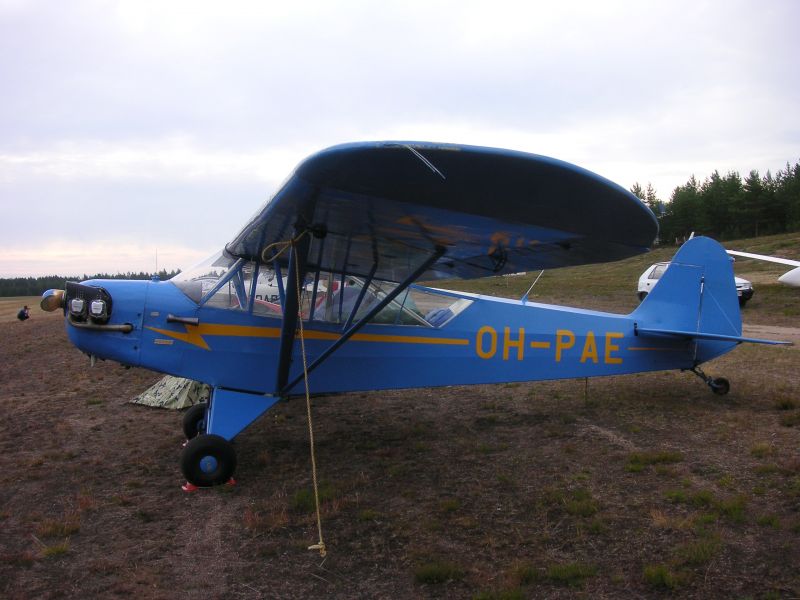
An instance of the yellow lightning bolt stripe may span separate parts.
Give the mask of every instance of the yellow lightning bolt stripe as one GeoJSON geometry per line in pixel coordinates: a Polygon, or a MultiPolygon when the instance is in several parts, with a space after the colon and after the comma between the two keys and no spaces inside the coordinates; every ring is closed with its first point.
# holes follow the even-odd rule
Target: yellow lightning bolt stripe
{"type": "Polygon", "coordinates": [[[280,329],[272,327],[261,327],[215,324],[202,324],[195,326],[185,325],[186,332],[181,332],[151,327],[146,328],[161,334],[189,343],[207,350],[211,350],[203,336],[261,337],[266,338],[278,338],[280,334],[280,329]]]}
{"type": "MultiPolygon", "coordinates": [[[[280,334],[280,328],[214,324],[201,324],[196,326],[185,325],[186,332],[180,332],[152,327],[147,328],[157,333],[180,340],[207,350],[211,350],[203,336],[255,337],[262,338],[278,338],[280,334]]],[[[358,333],[352,336],[352,340],[362,342],[395,343],[449,345],[469,345],[469,339],[414,336],[406,336],[379,334],[358,333]]],[[[337,333],[305,330],[304,334],[306,339],[319,340],[336,340],[341,336],[337,333]]]]}

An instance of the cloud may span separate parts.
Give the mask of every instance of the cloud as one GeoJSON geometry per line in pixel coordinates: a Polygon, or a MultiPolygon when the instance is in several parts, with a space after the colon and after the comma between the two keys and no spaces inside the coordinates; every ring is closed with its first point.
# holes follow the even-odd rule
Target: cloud
{"type": "Polygon", "coordinates": [[[0,222],[0,236],[7,244],[32,249],[50,240],[121,239],[151,246],[163,240],[206,254],[222,246],[303,157],[335,143],[373,139],[415,139],[497,146],[553,156],[576,163],[626,186],[651,181],[663,198],[694,173],[701,179],[714,170],[774,170],[798,159],[800,143],[800,72],[792,63],[800,48],[794,29],[800,20],[800,4],[787,0],[758,4],[743,0],[680,1],[658,4],[631,1],[538,3],[505,1],[387,1],[377,11],[371,2],[184,2],[78,0],[69,3],[0,1],[0,68],[5,89],[0,98],[0,203],[17,216],[0,222]]]}
{"type": "Polygon", "coordinates": [[[143,244],[132,241],[125,242],[113,238],[104,240],[51,242],[34,246],[12,246],[0,247],[0,277],[20,277],[50,275],[72,276],[93,275],[99,273],[113,274],[131,272],[154,272],[159,269],[172,270],[178,268],[186,269],[204,259],[207,255],[194,249],[165,243],[160,244],[143,244]]]}
{"type": "Polygon", "coordinates": [[[58,141],[44,148],[22,152],[0,154],[0,183],[45,178],[56,181],[105,180],[167,180],[179,182],[200,181],[250,180],[274,183],[286,175],[296,162],[296,153],[289,147],[276,147],[247,152],[204,147],[185,136],[173,136],[164,139],[114,142],[103,140],[58,141]]]}

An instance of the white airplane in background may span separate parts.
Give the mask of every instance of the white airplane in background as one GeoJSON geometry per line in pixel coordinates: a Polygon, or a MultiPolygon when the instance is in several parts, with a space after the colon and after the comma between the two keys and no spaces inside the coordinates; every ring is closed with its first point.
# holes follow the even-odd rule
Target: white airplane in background
{"type": "Polygon", "coordinates": [[[777,257],[731,250],[727,250],[727,253],[731,255],[777,263],[795,267],[778,278],[778,282],[794,287],[800,287],[800,261],[777,257]]]}

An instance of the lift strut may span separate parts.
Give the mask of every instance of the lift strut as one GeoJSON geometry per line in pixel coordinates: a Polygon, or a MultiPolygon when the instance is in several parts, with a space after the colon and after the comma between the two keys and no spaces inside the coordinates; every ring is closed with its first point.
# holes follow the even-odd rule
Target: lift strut
{"type": "Polygon", "coordinates": [[[282,390],[286,385],[291,364],[291,356],[296,332],[299,304],[298,290],[302,288],[302,283],[305,277],[308,251],[310,246],[311,239],[310,235],[301,235],[296,243],[292,244],[290,251],[289,264],[283,309],[283,317],[281,327],[280,340],[279,359],[277,371],[276,390],[282,390]]]}
{"type": "MultiPolygon", "coordinates": [[[[437,246],[432,254],[413,272],[390,292],[363,317],[345,329],[342,335],[317,357],[307,368],[307,373],[311,373],[316,368],[324,362],[327,358],[347,341],[400,294],[404,291],[438,260],[444,253],[446,249],[442,246],[437,246]]],[[[282,394],[286,394],[298,383],[304,378],[302,373],[294,378],[289,384],[279,388],[282,394]]],[[[284,312],[284,327],[290,313],[284,312]]],[[[296,324],[296,307],[295,309],[295,317],[292,323],[292,329],[296,324]]]]}

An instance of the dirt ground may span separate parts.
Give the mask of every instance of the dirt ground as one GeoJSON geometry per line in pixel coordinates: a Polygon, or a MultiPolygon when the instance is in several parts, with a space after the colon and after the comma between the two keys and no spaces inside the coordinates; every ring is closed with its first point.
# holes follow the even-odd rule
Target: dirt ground
{"type": "Polygon", "coordinates": [[[299,597],[376,598],[615,598],[679,596],[693,598],[797,598],[800,591],[800,349],[745,345],[707,367],[708,372],[731,379],[732,393],[720,399],[691,374],[671,372],[613,378],[341,395],[313,400],[327,558],[306,549],[318,540],[311,499],[307,428],[303,401],[282,402],[236,441],[239,460],[236,485],[186,494],[180,487],[180,414],[128,404],[159,375],[103,362],[94,366],[67,342],[61,318],[36,312],[30,322],[0,321],[0,596],[4,598],[292,598],[299,597]]]}

